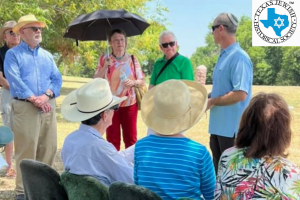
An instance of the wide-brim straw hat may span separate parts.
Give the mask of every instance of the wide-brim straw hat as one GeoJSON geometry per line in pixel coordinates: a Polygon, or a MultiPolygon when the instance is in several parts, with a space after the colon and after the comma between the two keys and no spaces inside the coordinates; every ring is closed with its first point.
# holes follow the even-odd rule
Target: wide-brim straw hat
{"type": "Polygon", "coordinates": [[[142,119],[147,126],[154,131],[159,134],[166,135],[171,135],[182,132],[189,129],[193,126],[200,120],[206,109],[207,105],[207,91],[204,86],[198,83],[193,81],[181,80],[168,80],[154,87],[145,94],[142,100],[141,109],[141,115],[142,119]]]}
{"type": "Polygon", "coordinates": [[[4,32],[8,29],[11,29],[17,24],[16,21],[7,21],[3,26],[2,28],[1,26],[0,33],[0,42],[2,42],[4,38],[3,37],[4,32]]]}
{"type": "Polygon", "coordinates": [[[30,14],[28,15],[22,16],[18,21],[18,23],[14,26],[13,30],[15,33],[19,33],[19,30],[24,26],[31,23],[39,23],[39,26],[43,28],[46,26],[46,23],[38,20],[37,19],[34,15],[30,14]]]}
{"type": "Polygon", "coordinates": [[[70,121],[77,122],[83,121],[89,119],[106,110],[124,101],[127,97],[120,98],[113,95],[112,94],[107,80],[100,78],[96,78],[80,87],[80,88],[69,93],[65,98],[62,103],[61,112],[64,118],[70,121]]]}
{"type": "Polygon", "coordinates": [[[4,146],[14,140],[12,139],[14,138],[12,130],[9,127],[5,126],[0,126],[0,147],[4,146]]]}

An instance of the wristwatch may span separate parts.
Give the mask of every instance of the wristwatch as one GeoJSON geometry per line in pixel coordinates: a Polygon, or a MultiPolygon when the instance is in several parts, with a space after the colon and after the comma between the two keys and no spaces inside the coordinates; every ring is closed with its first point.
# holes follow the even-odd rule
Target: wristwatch
{"type": "Polygon", "coordinates": [[[47,93],[43,93],[50,99],[52,99],[54,97],[50,94],[52,93],[45,92],[47,93]]]}

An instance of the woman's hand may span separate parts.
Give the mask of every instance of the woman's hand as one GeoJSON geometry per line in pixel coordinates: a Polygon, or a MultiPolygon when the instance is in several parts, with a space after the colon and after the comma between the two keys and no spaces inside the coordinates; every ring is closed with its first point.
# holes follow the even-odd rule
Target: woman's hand
{"type": "Polygon", "coordinates": [[[106,70],[110,70],[108,69],[112,64],[112,63],[111,59],[107,58],[106,58],[104,62],[104,64],[103,68],[98,67],[94,75],[94,78],[104,78],[105,76],[106,70]]]}
{"type": "Polygon", "coordinates": [[[112,64],[112,60],[110,58],[106,58],[104,64],[104,68],[107,68],[111,66],[112,64]]]}
{"type": "Polygon", "coordinates": [[[128,79],[124,81],[124,85],[127,87],[131,87],[135,86],[135,80],[128,79]]]}

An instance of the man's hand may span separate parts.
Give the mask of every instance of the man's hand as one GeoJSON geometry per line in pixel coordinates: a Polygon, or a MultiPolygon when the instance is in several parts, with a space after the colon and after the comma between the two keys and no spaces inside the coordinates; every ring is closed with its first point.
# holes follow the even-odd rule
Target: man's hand
{"type": "Polygon", "coordinates": [[[209,98],[207,104],[206,111],[210,109],[214,106],[213,103],[212,98],[209,98]]]}
{"type": "Polygon", "coordinates": [[[43,105],[40,107],[40,108],[43,113],[49,113],[52,109],[52,108],[51,104],[47,103],[43,105]]]}
{"type": "Polygon", "coordinates": [[[29,96],[31,97],[27,98],[27,100],[33,103],[35,103],[33,102],[37,99],[36,98],[35,96],[29,96]]]}
{"type": "Polygon", "coordinates": [[[225,106],[232,105],[245,100],[247,96],[247,93],[243,91],[239,90],[241,91],[231,91],[225,95],[214,98],[211,99],[212,103],[212,105],[221,106],[225,106]]]}
{"type": "Polygon", "coordinates": [[[43,95],[35,97],[35,100],[31,103],[35,104],[33,105],[40,108],[45,104],[48,103],[49,99],[49,97],[44,94],[43,95]]]}
{"type": "Polygon", "coordinates": [[[214,106],[226,106],[235,104],[246,99],[247,95],[247,93],[243,91],[232,91],[228,93],[222,96],[221,96],[214,98],[209,98],[208,101],[206,110],[208,110],[212,108],[214,106]]]}

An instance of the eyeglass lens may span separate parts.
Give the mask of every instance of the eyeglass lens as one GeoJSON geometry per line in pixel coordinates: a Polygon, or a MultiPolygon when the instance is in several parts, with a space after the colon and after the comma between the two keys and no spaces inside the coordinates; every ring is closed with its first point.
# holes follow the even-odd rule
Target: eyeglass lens
{"type": "Polygon", "coordinates": [[[19,34],[15,34],[12,30],[11,31],[4,33],[6,34],[13,35],[17,35],[19,34]]]}
{"type": "Polygon", "coordinates": [[[212,32],[215,32],[213,31],[221,25],[214,25],[216,26],[212,26],[212,32]]]}
{"type": "Polygon", "coordinates": [[[160,45],[164,48],[167,48],[169,44],[171,48],[172,47],[175,45],[175,41],[172,42],[166,43],[164,43],[160,45]]]}
{"type": "Polygon", "coordinates": [[[39,29],[42,33],[43,28],[41,27],[27,27],[23,29],[28,29],[29,28],[33,30],[35,32],[37,32],[39,29]]]}
{"type": "Polygon", "coordinates": [[[222,26],[227,27],[229,26],[225,25],[219,24],[220,25],[215,25],[210,28],[212,28],[212,32],[214,32],[214,30],[222,25],[222,26]]]}

